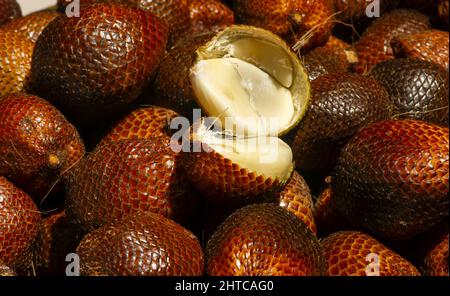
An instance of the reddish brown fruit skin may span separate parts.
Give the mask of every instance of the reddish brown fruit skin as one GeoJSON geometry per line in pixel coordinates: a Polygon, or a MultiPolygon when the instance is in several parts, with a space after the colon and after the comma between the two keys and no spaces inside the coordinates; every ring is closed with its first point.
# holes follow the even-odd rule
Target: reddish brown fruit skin
{"type": "Polygon", "coordinates": [[[25,190],[38,202],[46,195],[54,184],[81,159],[84,154],[84,145],[77,131],[60,112],[46,101],[36,96],[24,94],[12,94],[0,98],[0,174],[6,177],[25,190]]]}
{"type": "Polygon", "coordinates": [[[17,92],[28,91],[31,87],[31,68],[33,49],[33,43],[19,34],[17,33],[5,30],[0,30],[0,43],[2,46],[0,49],[0,96],[2,96],[17,92]]]}
{"type": "Polygon", "coordinates": [[[0,27],[0,29],[9,31],[13,31],[28,39],[33,42],[36,42],[39,36],[48,24],[53,20],[61,14],[53,11],[41,11],[39,12],[33,13],[23,17],[14,20],[0,27]]]}
{"type": "Polygon", "coordinates": [[[349,71],[353,65],[357,62],[357,55],[353,46],[336,37],[331,36],[328,41],[323,47],[331,50],[338,60],[340,65],[349,71]]]}
{"type": "Polygon", "coordinates": [[[306,0],[235,0],[233,2],[236,19],[242,23],[263,28],[273,32],[284,38],[293,45],[300,39],[310,30],[316,27],[315,32],[302,48],[302,51],[306,52],[314,47],[324,45],[330,36],[333,26],[332,18],[333,10],[331,1],[325,0],[316,0],[314,1],[306,0]]]}
{"type": "Polygon", "coordinates": [[[21,17],[22,15],[21,9],[19,4],[18,4],[16,0],[0,0],[0,26],[14,19],[21,17]]]}
{"type": "MultiPolygon", "coordinates": [[[[189,11],[188,0],[82,0],[80,5],[87,5],[99,3],[118,4],[127,5],[131,7],[135,7],[151,13],[157,16],[167,24],[169,29],[169,43],[172,44],[184,36],[190,28],[189,17],[189,11]]],[[[64,13],[66,6],[74,0],[58,0],[58,10],[64,13]]]]}
{"type": "Polygon", "coordinates": [[[312,81],[323,75],[327,74],[336,73],[343,73],[347,72],[347,64],[342,64],[341,61],[334,51],[324,46],[316,48],[306,54],[303,58],[303,64],[308,74],[309,80],[312,81]]]}
{"type": "Polygon", "coordinates": [[[321,241],[321,245],[323,249],[325,257],[328,263],[328,270],[327,275],[332,276],[364,276],[371,275],[366,272],[368,268],[369,273],[375,271],[367,266],[372,261],[367,259],[370,254],[378,255],[379,261],[379,276],[420,276],[419,272],[411,263],[370,236],[360,232],[352,231],[341,231],[333,234],[321,241]]]}
{"type": "Polygon", "coordinates": [[[288,276],[311,275],[322,275],[326,268],[317,239],[307,226],[289,212],[274,204],[255,204],[240,209],[227,218],[217,230],[208,242],[205,251],[207,262],[206,267],[208,275],[215,276],[288,276]]]}
{"type": "Polygon", "coordinates": [[[438,10],[440,18],[444,28],[448,30],[449,26],[449,0],[439,0],[438,6],[438,10]]]}
{"type": "Polygon", "coordinates": [[[313,202],[311,193],[309,188],[306,182],[303,178],[298,172],[294,171],[289,181],[281,192],[277,194],[276,199],[281,207],[285,208],[292,213],[307,225],[310,230],[311,230],[315,235],[317,231],[314,219],[313,212],[313,202]]]}
{"type": "Polygon", "coordinates": [[[425,275],[434,276],[449,276],[449,228],[446,220],[444,222],[433,227],[425,233],[415,239],[415,244],[418,246],[414,255],[421,266],[421,269],[425,275]]]}
{"type": "Polygon", "coordinates": [[[370,125],[359,132],[346,146],[343,150],[337,166],[333,184],[337,208],[344,217],[355,224],[363,226],[380,236],[392,239],[404,240],[412,237],[424,231],[448,217],[449,207],[448,193],[449,183],[449,129],[417,120],[409,120],[399,121],[391,120],[370,125]]]}
{"type": "Polygon", "coordinates": [[[190,12],[190,16],[191,30],[195,34],[212,31],[229,26],[234,24],[234,14],[232,10],[225,5],[219,1],[215,0],[190,0],[189,8],[190,12]]]}
{"type": "Polygon", "coordinates": [[[38,209],[31,198],[26,194],[4,178],[0,176],[0,259],[7,265],[19,271],[26,270],[31,266],[32,261],[32,247],[37,235],[39,222],[41,218],[38,209]]]}
{"type": "Polygon", "coordinates": [[[306,115],[299,125],[292,148],[297,168],[308,171],[326,174],[333,169],[342,148],[351,137],[361,128],[375,122],[390,119],[391,115],[391,106],[387,92],[376,80],[352,73],[339,73],[320,76],[311,83],[312,102],[306,115]]]}
{"type": "Polygon", "coordinates": [[[81,269],[81,274],[86,275],[137,276],[199,276],[203,274],[204,264],[203,253],[197,238],[190,232],[174,222],[158,214],[146,213],[148,214],[135,216],[98,229],[85,236],[77,249],[77,253],[80,257],[81,269]]]}
{"type": "Polygon", "coordinates": [[[358,55],[358,62],[355,68],[357,73],[366,73],[370,71],[372,67],[381,62],[387,60],[395,58],[390,43],[392,38],[404,34],[412,34],[430,29],[430,23],[427,16],[413,10],[398,9],[387,13],[376,19],[366,30],[361,37],[355,44],[355,48],[358,55]]]}
{"type": "MultiPolygon", "coordinates": [[[[355,21],[362,18],[367,16],[366,11],[370,3],[366,0],[334,0],[334,7],[336,12],[341,12],[335,16],[340,20],[346,22],[351,21],[355,21]]],[[[391,8],[396,6],[399,0],[381,0],[377,3],[380,3],[380,13],[383,13],[386,9],[391,8]]]]}
{"type": "Polygon", "coordinates": [[[70,253],[74,253],[83,236],[82,232],[77,226],[68,223],[64,210],[42,220],[40,224],[34,249],[34,260],[36,272],[39,275],[65,275],[65,269],[67,265],[66,259],[66,255],[70,253]]]}
{"type": "Polygon", "coordinates": [[[208,152],[205,150],[212,150],[205,144],[194,142],[193,145],[199,147],[204,147],[201,152],[182,152],[182,165],[187,176],[195,187],[202,195],[206,199],[217,204],[222,204],[230,206],[244,205],[262,201],[271,196],[283,185],[282,180],[269,178],[247,170],[234,163],[229,159],[214,151],[208,152]]]}
{"type": "Polygon", "coordinates": [[[176,153],[171,149],[169,140],[156,139],[132,139],[115,142],[100,146],[84,159],[80,163],[73,172],[67,189],[66,210],[69,221],[81,225],[87,232],[126,216],[132,216],[142,212],[154,212],[181,222],[188,220],[196,209],[196,197],[190,195],[191,189],[182,172],[179,163],[181,155],[176,153]]]}
{"type": "Polygon", "coordinates": [[[448,126],[449,116],[448,101],[449,83],[448,72],[438,65],[426,61],[411,59],[397,59],[386,61],[379,64],[372,69],[370,76],[378,80],[387,90],[390,96],[390,101],[394,104],[396,109],[394,113],[396,118],[403,118],[418,119],[446,126],[448,126]]]}
{"type": "Polygon", "coordinates": [[[415,58],[435,63],[446,69],[448,72],[449,66],[449,33],[444,31],[434,30],[426,31],[408,35],[397,36],[392,40],[391,45],[393,47],[394,53],[397,58],[415,58]]]}
{"type": "Polygon", "coordinates": [[[32,73],[37,92],[60,108],[69,118],[73,118],[79,123],[98,121],[100,117],[107,117],[118,112],[122,108],[135,100],[149,85],[152,77],[163,55],[167,41],[167,26],[152,14],[136,8],[114,4],[93,4],[80,9],[80,17],[69,18],[64,15],[57,18],[46,27],[38,39],[33,56],[32,73]]]}
{"type": "Polygon", "coordinates": [[[173,130],[170,129],[170,124],[171,120],[179,116],[177,113],[169,109],[157,107],[149,107],[147,108],[141,108],[134,111],[121,120],[101,141],[98,146],[104,145],[111,142],[129,139],[142,139],[157,138],[163,140],[170,140],[173,130]]]}

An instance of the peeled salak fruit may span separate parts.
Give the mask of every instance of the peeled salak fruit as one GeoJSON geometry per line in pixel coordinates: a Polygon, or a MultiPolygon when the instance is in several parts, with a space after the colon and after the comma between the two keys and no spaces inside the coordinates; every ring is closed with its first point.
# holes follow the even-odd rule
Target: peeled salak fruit
{"type": "Polygon", "coordinates": [[[13,31],[28,39],[33,42],[36,42],[39,36],[48,24],[53,20],[61,14],[54,11],[40,11],[14,20],[0,27],[1,30],[13,31]]]}
{"type": "Polygon", "coordinates": [[[2,96],[17,92],[29,91],[31,88],[31,78],[32,58],[34,43],[18,33],[7,30],[0,30],[0,44],[2,44],[0,51],[0,96],[2,96]]]}
{"type": "Polygon", "coordinates": [[[64,15],[59,16],[47,26],[39,37],[34,50],[32,68],[32,76],[36,92],[52,102],[79,125],[89,126],[113,115],[137,99],[140,94],[149,86],[153,75],[163,56],[167,41],[167,25],[150,13],[137,8],[110,3],[89,5],[81,8],[79,17],[68,17],[64,15]]]}
{"type": "Polygon", "coordinates": [[[171,125],[171,121],[179,116],[177,113],[169,109],[158,107],[147,107],[135,110],[122,119],[101,141],[98,146],[100,146],[110,142],[136,138],[138,139],[157,138],[163,140],[170,140],[172,133],[176,130],[171,130],[170,125],[171,125]]]}
{"type": "Polygon", "coordinates": [[[72,172],[67,188],[66,211],[69,221],[80,226],[87,231],[92,230],[126,216],[132,216],[142,212],[154,212],[181,222],[187,222],[192,216],[196,209],[196,196],[191,196],[191,189],[181,169],[180,162],[181,154],[174,152],[170,141],[166,139],[152,138],[145,139],[131,138],[126,140],[112,141],[98,147],[84,159],[80,163],[72,172]]]}
{"type": "Polygon", "coordinates": [[[314,0],[316,1],[305,0],[233,0],[233,5],[237,20],[242,23],[263,28],[271,31],[287,40],[291,44],[295,44],[296,49],[302,49],[302,51],[307,51],[317,46],[324,45],[330,36],[333,28],[333,16],[334,10],[331,1],[327,0],[314,0]]]}
{"type": "Polygon", "coordinates": [[[294,171],[289,181],[286,185],[281,192],[276,195],[276,201],[281,207],[286,209],[292,213],[307,225],[310,230],[315,234],[317,232],[313,214],[313,201],[311,193],[307,183],[304,179],[298,172],[294,171]]]}
{"type": "Polygon", "coordinates": [[[415,255],[421,265],[421,268],[426,275],[435,276],[449,276],[449,228],[447,222],[444,222],[435,226],[422,235],[417,238],[415,243],[417,244],[418,248],[415,255]]]}
{"type": "MultiPolygon", "coordinates": [[[[135,7],[153,14],[159,18],[167,24],[169,31],[169,42],[172,44],[184,36],[190,28],[189,2],[192,0],[80,0],[81,5],[88,5],[97,3],[118,4],[127,5],[131,7],[135,7]]],[[[69,3],[73,2],[73,0],[58,0],[58,5],[59,11],[64,12],[69,3]]]]}
{"type": "Polygon", "coordinates": [[[363,129],[354,136],[344,148],[337,164],[333,185],[337,209],[347,219],[357,225],[363,226],[379,236],[395,240],[406,240],[424,231],[447,218],[449,213],[448,191],[449,187],[449,129],[432,124],[415,120],[406,120],[400,121],[390,120],[373,124],[363,129]]]}
{"type": "Polygon", "coordinates": [[[224,4],[217,0],[190,0],[189,3],[190,17],[191,29],[194,34],[203,32],[214,31],[234,24],[234,15],[233,11],[224,4]]]}
{"type": "Polygon", "coordinates": [[[26,272],[31,267],[32,261],[32,248],[36,238],[41,217],[38,209],[31,198],[25,193],[1,176],[0,177],[0,260],[6,265],[18,271],[22,271],[26,272]]]}
{"type": "Polygon", "coordinates": [[[61,211],[45,218],[40,223],[36,241],[33,252],[34,254],[34,260],[33,260],[36,272],[39,275],[65,275],[65,270],[67,265],[66,258],[67,254],[75,252],[76,248],[83,237],[83,233],[77,226],[70,223],[68,221],[64,211],[61,211]]]}
{"type": "Polygon", "coordinates": [[[238,210],[226,219],[219,227],[207,243],[205,254],[206,258],[206,270],[208,275],[215,276],[279,276],[322,275],[326,267],[318,240],[305,224],[289,212],[275,204],[264,203],[247,206],[238,210]]]}
{"type": "Polygon", "coordinates": [[[394,54],[390,43],[393,38],[400,35],[416,33],[430,29],[431,25],[427,16],[419,12],[414,10],[399,9],[388,12],[375,20],[365,31],[359,40],[355,44],[355,49],[358,55],[358,62],[355,68],[356,72],[361,73],[367,73],[377,64],[385,60],[394,59],[394,54]]]}
{"type": "Polygon", "coordinates": [[[311,105],[305,117],[300,123],[292,146],[296,167],[302,170],[324,174],[330,173],[336,162],[342,148],[346,143],[359,129],[375,122],[390,119],[392,109],[388,93],[381,84],[374,79],[366,77],[353,73],[336,73],[321,76],[311,83],[312,100],[311,105]]]}
{"type": "Polygon", "coordinates": [[[20,17],[22,14],[20,6],[17,2],[16,0],[0,0],[0,26],[8,22],[13,19],[20,17]]]}
{"type": "Polygon", "coordinates": [[[448,72],[449,66],[449,33],[444,31],[436,30],[430,30],[413,34],[397,36],[392,40],[391,45],[397,58],[415,58],[435,63],[446,69],[448,72]]]}
{"type": "Polygon", "coordinates": [[[369,75],[379,81],[387,90],[390,96],[390,100],[395,106],[394,115],[398,118],[405,118],[418,119],[447,126],[449,121],[449,110],[448,106],[449,94],[449,80],[448,71],[436,64],[430,62],[414,59],[396,59],[383,62],[374,67],[369,75]]]}
{"type": "Polygon", "coordinates": [[[203,252],[197,238],[190,232],[174,222],[160,215],[152,213],[133,216],[128,219],[120,220],[100,228],[86,235],[79,245],[76,252],[80,257],[80,271],[82,275],[97,276],[151,276],[155,275],[166,276],[199,276],[203,274],[204,265],[203,252]]]}
{"type": "Polygon", "coordinates": [[[361,232],[353,231],[342,231],[333,234],[321,241],[321,245],[328,264],[328,268],[327,275],[332,276],[420,276],[419,271],[408,261],[372,237],[361,232]]]}
{"type": "Polygon", "coordinates": [[[77,131],[58,110],[45,100],[32,95],[18,93],[0,97],[0,175],[6,177],[32,196],[39,203],[60,179],[81,159],[85,152],[83,143],[77,131]]]}
{"type": "Polygon", "coordinates": [[[242,205],[264,200],[273,196],[289,179],[293,171],[293,158],[291,149],[287,144],[277,137],[265,136],[248,138],[230,135],[219,130],[212,130],[205,119],[193,125],[190,136],[190,143],[191,149],[182,152],[182,164],[185,172],[195,187],[206,199],[215,203],[230,205],[242,205]]]}

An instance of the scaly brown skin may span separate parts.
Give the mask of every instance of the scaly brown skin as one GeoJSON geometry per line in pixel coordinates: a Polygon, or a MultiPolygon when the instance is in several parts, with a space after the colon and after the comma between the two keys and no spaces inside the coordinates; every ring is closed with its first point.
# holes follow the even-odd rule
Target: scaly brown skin
{"type": "Polygon", "coordinates": [[[190,20],[192,33],[195,34],[212,31],[229,26],[234,24],[234,12],[224,4],[219,1],[215,0],[190,0],[189,6],[190,14],[190,20]]]}
{"type": "Polygon", "coordinates": [[[395,117],[401,119],[405,118],[418,119],[442,125],[443,126],[448,126],[449,118],[448,99],[449,85],[448,71],[436,64],[429,62],[416,59],[397,59],[386,61],[379,64],[372,69],[370,76],[378,80],[387,90],[390,96],[390,100],[395,106],[395,117]]]}
{"type": "Polygon", "coordinates": [[[157,138],[159,139],[170,140],[171,134],[175,131],[170,129],[171,120],[179,116],[177,113],[169,109],[158,107],[147,107],[138,109],[132,112],[120,121],[101,141],[98,146],[104,145],[113,141],[117,141],[136,138],[137,139],[157,138]]]}
{"type": "MultiPolygon", "coordinates": [[[[366,12],[369,2],[366,0],[334,0],[334,5],[335,11],[340,13],[336,15],[336,18],[340,20],[345,22],[356,21],[362,18],[366,17],[366,12]]],[[[380,6],[380,13],[384,13],[388,9],[394,7],[398,4],[398,0],[379,0],[380,6]]]]}
{"type": "Polygon", "coordinates": [[[328,49],[332,51],[334,55],[338,58],[340,66],[341,64],[345,69],[350,70],[353,64],[357,63],[357,55],[354,48],[351,44],[345,42],[337,37],[331,36],[328,41],[323,47],[328,49]]]}
{"type": "MultiPolygon", "coordinates": [[[[190,16],[189,6],[188,2],[191,0],[82,0],[80,5],[88,5],[98,3],[120,4],[138,8],[151,13],[155,15],[165,22],[166,22],[169,28],[169,43],[173,44],[186,35],[186,32],[190,30],[190,24],[189,20],[190,16]]],[[[58,9],[60,12],[64,12],[66,7],[72,0],[58,0],[58,9]]]]}
{"type": "Polygon", "coordinates": [[[357,73],[367,73],[377,64],[386,60],[394,59],[394,55],[390,43],[393,38],[400,35],[416,33],[430,29],[431,26],[427,16],[413,10],[398,9],[389,12],[376,19],[365,31],[359,40],[355,44],[355,49],[358,55],[358,62],[355,68],[357,73]]]}
{"type": "Polygon", "coordinates": [[[449,26],[449,0],[439,0],[438,7],[438,11],[443,27],[448,30],[449,26]]]}
{"type": "Polygon", "coordinates": [[[207,244],[205,253],[207,274],[213,276],[279,276],[322,275],[326,268],[318,240],[305,224],[292,214],[275,204],[255,204],[240,209],[227,218],[216,231],[207,244]]]}
{"type": "Polygon", "coordinates": [[[40,213],[33,201],[28,195],[1,176],[0,175],[0,259],[5,265],[15,269],[18,272],[25,272],[31,267],[32,259],[32,248],[38,232],[38,227],[41,217],[40,213]]]}
{"type": "Polygon", "coordinates": [[[343,149],[336,170],[333,185],[333,189],[337,208],[344,217],[355,224],[365,227],[381,237],[393,240],[406,240],[424,231],[448,217],[449,207],[448,193],[449,185],[449,129],[421,121],[415,120],[406,120],[400,121],[390,120],[373,124],[361,130],[343,149]]]}
{"type": "Polygon", "coordinates": [[[391,118],[391,106],[388,93],[376,80],[353,73],[335,73],[321,76],[311,83],[312,102],[306,116],[299,124],[292,148],[297,168],[312,172],[327,174],[333,169],[342,148],[351,137],[361,128],[375,122],[391,118]]]}
{"type": "Polygon", "coordinates": [[[99,276],[107,275],[114,276],[202,276],[204,267],[203,253],[197,238],[190,232],[174,222],[158,214],[149,213],[139,215],[107,225],[92,232],[85,236],[75,252],[80,256],[81,274],[99,276]]]}
{"type": "Polygon", "coordinates": [[[333,234],[321,241],[321,245],[328,264],[327,276],[366,276],[370,275],[389,276],[420,276],[419,271],[411,263],[370,236],[361,232],[353,231],[342,231],[333,234]],[[378,255],[378,263],[375,261],[378,255]]]}
{"type": "Polygon", "coordinates": [[[135,215],[142,212],[154,212],[180,222],[188,222],[197,209],[197,201],[196,196],[191,195],[191,189],[180,167],[180,154],[173,151],[168,140],[156,138],[150,139],[139,139],[135,138],[113,142],[100,146],[84,159],[80,163],[72,173],[67,189],[66,212],[70,222],[81,225],[85,230],[90,231],[122,217],[135,215]]]}
{"type": "Polygon", "coordinates": [[[233,0],[235,14],[238,21],[242,23],[259,27],[269,30],[286,39],[292,45],[296,44],[309,31],[315,28],[309,39],[301,46],[302,52],[306,52],[315,47],[320,46],[325,44],[330,36],[334,25],[332,15],[334,12],[332,3],[328,0],[249,0],[233,0]]]}
{"type": "Polygon", "coordinates": [[[22,14],[20,6],[17,2],[16,0],[0,0],[0,26],[14,19],[18,18],[22,16],[22,14]]]}
{"type": "Polygon", "coordinates": [[[306,182],[303,178],[298,172],[294,171],[289,181],[281,192],[276,195],[276,200],[281,207],[285,208],[292,213],[307,225],[310,230],[311,230],[315,235],[317,231],[314,219],[313,212],[313,202],[311,193],[309,188],[306,182]]]}
{"type": "Polygon", "coordinates": [[[76,248],[83,237],[83,232],[76,226],[68,222],[64,211],[62,211],[43,219],[40,224],[34,249],[34,264],[37,275],[65,275],[65,269],[68,263],[65,260],[67,254],[75,252],[76,248]]]}
{"type": "Polygon", "coordinates": [[[47,101],[33,95],[21,94],[12,94],[0,98],[0,175],[7,177],[29,194],[38,203],[63,176],[81,159],[85,152],[83,143],[75,127],[69,123],[63,115],[47,101]]]}
{"type": "Polygon", "coordinates": [[[309,81],[312,81],[323,75],[327,74],[336,73],[343,73],[347,72],[347,64],[342,64],[340,58],[336,55],[334,51],[324,46],[325,47],[319,47],[314,49],[303,56],[303,64],[308,74],[309,81]]]}
{"type": "Polygon", "coordinates": [[[415,249],[414,256],[417,260],[418,264],[420,264],[421,269],[425,275],[434,276],[449,276],[449,231],[448,222],[445,221],[433,227],[423,234],[417,237],[414,242],[417,247],[415,249]]]}
{"type": "Polygon", "coordinates": [[[7,30],[0,29],[0,43],[2,46],[0,49],[0,97],[9,94],[17,92],[29,91],[31,87],[31,69],[32,57],[34,45],[31,41],[17,33],[7,30]]]}
{"type": "Polygon", "coordinates": [[[444,68],[448,71],[449,67],[449,33],[445,31],[435,30],[431,30],[413,34],[398,36],[392,40],[391,45],[397,58],[414,58],[423,60],[437,64],[444,68]]]}
{"type": "Polygon", "coordinates": [[[33,13],[23,17],[13,20],[6,24],[0,27],[1,31],[2,30],[12,31],[17,33],[35,43],[42,32],[49,23],[61,14],[53,11],[41,11],[39,12],[33,13]]]}
{"type": "Polygon", "coordinates": [[[46,27],[36,43],[32,67],[33,81],[37,93],[52,102],[77,124],[90,127],[112,117],[135,100],[148,87],[164,53],[167,41],[167,26],[154,15],[137,8],[110,3],[89,5],[81,9],[79,17],[68,18],[64,15],[58,17],[46,27]]]}

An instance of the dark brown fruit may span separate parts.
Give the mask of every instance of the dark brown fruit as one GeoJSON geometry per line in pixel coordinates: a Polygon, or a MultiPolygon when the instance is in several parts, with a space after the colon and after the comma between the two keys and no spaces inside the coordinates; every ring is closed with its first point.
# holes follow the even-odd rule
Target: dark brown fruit
{"type": "Polygon", "coordinates": [[[179,116],[177,113],[169,109],[157,107],[149,107],[145,108],[141,108],[134,111],[128,115],[123,119],[104,137],[99,145],[103,145],[113,141],[118,141],[128,139],[140,139],[157,138],[163,140],[170,140],[171,135],[174,130],[171,130],[170,125],[171,120],[179,116]]]}
{"type": "Polygon", "coordinates": [[[439,0],[438,6],[438,10],[440,18],[444,28],[448,30],[449,26],[449,0],[439,0]]]}
{"type": "Polygon", "coordinates": [[[430,29],[430,24],[428,17],[414,10],[397,9],[387,13],[378,18],[369,26],[355,45],[355,49],[358,55],[358,62],[355,69],[357,73],[367,73],[377,64],[383,61],[393,59],[394,57],[393,51],[390,45],[391,40],[395,37],[404,34],[412,34],[430,29]]]}
{"type": "Polygon", "coordinates": [[[307,71],[309,80],[312,81],[323,75],[327,74],[336,73],[342,73],[347,72],[347,64],[342,64],[341,61],[334,51],[324,46],[316,48],[306,54],[303,58],[303,65],[307,71]]]}
{"type": "Polygon", "coordinates": [[[284,38],[291,44],[305,52],[317,46],[324,45],[330,36],[333,28],[333,9],[331,1],[325,0],[316,0],[316,1],[302,0],[233,0],[235,14],[238,21],[242,23],[267,29],[284,38]],[[299,40],[300,44],[296,44],[299,40]]]}
{"type": "Polygon", "coordinates": [[[19,18],[22,14],[20,6],[17,2],[16,0],[0,0],[0,26],[8,22],[13,19],[19,18]]]}
{"type": "Polygon", "coordinates": [[[27,270],[31,267],[32,259],[32,249],[38,230],[38,226],[41,218],[38,209],[31,198],[26,194],[4,178],[0,176],[0,260],[8,266],[17,270],[27,270]]]}
{"type": "Polygon", "coordinates": [[[340,157],[333,184],[337,208],[345,218],[357,225],[363,226],[380,236],[392,239],[404,240],[412,237],[424,231],[448,217],[449,209],[448,191],[449,187],[449,129],[421,121],[411,120],[398,121],[392,120],[373,124],[363,129],[345,146],[340,157]]]}
{"type": "MultiPolygon", "coordinates": [[[[189,7],[188,2],[191,0],[82,0],[80,5],[88,5],[97,3],[118,4],[127,5],[131,7],[135,7],[153,14],[159,18],[167,24],[169,31],[170,44],[172,44],[183,37],[190,28],[189,15],[189,7]]],[[[67,5],[73,0],[58,0],[58,5],[59,11],[64,12],[67,5]]]]}
{"type": "Polygon", "coordinates": [[[321,245],[323,249],[325,257],[328,263],[328,270],[327,275],[332,276],[368,276],[372,275],[387,276],[420,276],[419,272],[411,263],[370,236],[360,232],[352,231],[341,231],[333,234],[321,241],[321,245]]]}
{"type": "MultiPolygon", "coordinates": [[[[333,0],[334,2],[335,11],[340,13],[335,16],[340,20],[345,22],[350,21],[354,21],[358,20],[367,16],[367,12],[374,12],[373,7],[374,9],[373,1],[361,0],[333,0]]],[[[394,7],[397,5],[398,0],[378,0],[377,3],[380,4],[380,13],[383,13],[386,9],[394,7]]]]}
{"type": "Polygon", "coordinates": [[[323,237],[338,231],[345,230],[352,230],[356,228],[348,222],[336,209],[334,202],[334,195],[332,187],[332,178],[328,176],[325,180],[325,186],[321,191],[314,205],[314,219],[316,223],[318,236],[323,237]]]}
{"type": "Polygon", "coordinates": [[[6,177],[27,192],[39,203],[52,188],[84,155],[84,145],[77,131],[60,112],[46,101],[36,96],[24,94],[12,94],[0,98],[0,174],[6,177]]]}
{"type": "Polygon", "coordinates": [[[417,238],[416,244],[418,245],[416,256],[423,270],[424,274],[432,276],[449,276],[449,229],[447,221],[435,226],[422,235],[417,238]]]}
{"type": "Polygon", "coordinates": [[[43,97],[51,101],[64,112],[69,118],[73,118],[77,123],[101,122],[102,117],[108,118],[135,100],[149,85],[153,75],[164,53],[167,39],[167,26],[152,14],[136,8],[114,4],[95,4],[81,8],[80,17],[69,18],[64,15],[58,17],[47,26],[37,41],[33,57],[32,73],[37,92],[43,97]]]}
{"type": "Polygon", "coordinates": [[[190,13],[190,17],[191,29],[194,34],[204,32],[214,31],[218,29],[226,27],[234,24],[234,15],[233,11],[224,4],[217,0],[190,0],[189,7],[190,13]]]}
{"type": "Polygon", "coordinates": [[[276,199],[278,203],[281,207],[285,208],[292,213],[307,225],[310,230],[315,234],[317,232],[313,214],[313,202],[311,193],[309,188],[306,182],[303,178],[298,172],[294,171],[289,181],[281,192],[277,194],[276,199]]]}
{"type": "Polygon", "coordinates": [[[358,60],[356,52],[352,45],[336,37],[331,36],[328,41],[323,47],[328,49],[332,51],[334,55],[338,58],[339,64],[344,66],[346,69],[350,70],[351,68],[358,60]]]}
{"type": "Polygon", "coordinates": [[[436,8],[438,0],[432,0],[434,1],[426,0],[400,0],[400,6],[405,8],[414,9],[418,10],[424,13],[429,14],[435,13],[437,8],[436,8]]]}
{"type": "Polygon", "coordinates": [[[155,98],[151,102],[152,104],[174,110],[178,113],[188,118],[192,118],[194,108],[199,108],[196,102],[190,79],[190,70],[197,58],[196,50],[203,44],[212,38],[216,34],[212,33],[206,33],[179,42],[169,50],[163,59],[154,83],[153,88],[155,98]]]}
{"type": "Polygon", "coordinates": [[[86,275],[137,276],[159,275],[164,276],[199,276],[203,274],[204,265],[203,253],[197,238],[190,232],[169,219],[157,214],[148,213],[144,215],[138,215],[131,218],[115,222],[114,224],[105,226],[94,231],[85,236],[77,249],[77,253],[80,257],[81,269],[81,274],[86,275]]]}
{"type": "Polygon", "coordinates": [[[448,126],[449,114],[448,104],[449,96],[449,77],[447,71],[435,64],[425,61],[410,59],[396,59],[378,64],[371,72],[370,75],[381,83],[386,88],[389,93],[391,102],[395,105],[395,114],[397,118],[404,118],[419,119],[446,126],[448,126]]]}
{"type": "Polygon", "coordinates": [[[53,11],[41,11],[39,12],[33,13],[23,17],[14,20],[1,27],[0,29],[5,30],[13,31],[28,39],[33,42],[36,42],[39,36],[48,24],[53,20],[61,14],[53,11]]]}
{"type": "Polygon", "coordinates": [[[303,222],[298,219],[291,213],[274,204],[257,204],[248,206],[237,211],[227,218],[217,230],[208,242],[205,253],[207,261],[206,267],[208,275],[215,276],[275,276],[322,275],[326,267],[318,240],[303,222]]]}
{"type": "Polygon", "coordinates": [[[320,76],[311,83],[312,91],[312,103],[304,119],[300,122],[293,146],[293,151],[297,169],[326,174],[332,170],[340,153],[341,149],[352,136],[361,128],[375,122],[390,119],[391,113],[388,93],[376,80],[353,73],[339,73],[320,76]]]}
{"type": "Polygon", "coordinates": [[[0,44],[2,44],[0,51],[0,96],[2,96],[16,92],[28,91],[30,89],[31,79],[31,68],[33,49],[34,46],[32,42],[17,33],[0,29],[0,44]]]}
{"type": "Polygon", "coordinates": [[[67,189],[66,212],[70,221],[80,225],[86,230],[90,231],[125,216],[132,216],[142,212],[154,212],[181,222],[188,220],[196,209],[195,196],[190,195],[191,190],[189,185],[181,171],[179,160],[180,154],[173,152],[170,141],[163,139],[153,138],[155,139],[131,139],[113,142],[100,146],[80,163],[73,172],[67,189]]]}
{"type": "Polygon", "coordinates": [[[0,262],[0,277],[7,276],[16,276],[16,273],[11,268],[7,266],[1,261],[0,262]]]}
{"type": "Polygon", "coordinates": [[[397,58],[415,58],[435,63],[446,69],[448,72],[449,66],[449,33],[444,31],[436,30],[430,30],[413,34],[397,36],[392,40],[391,45],[393,47],[394,53],[397,58]]]}
{"type": "Polygon", "coordinates": [[[46,218],[41,221],[34,250],[34,260],[36,272],[39,275],[65,275],[65,269],[68,263],[66,260],[66,256],[70,253],[74,253],[83,236],[82,230],[68,222],[64,211],[61,211],[46,218]]]}

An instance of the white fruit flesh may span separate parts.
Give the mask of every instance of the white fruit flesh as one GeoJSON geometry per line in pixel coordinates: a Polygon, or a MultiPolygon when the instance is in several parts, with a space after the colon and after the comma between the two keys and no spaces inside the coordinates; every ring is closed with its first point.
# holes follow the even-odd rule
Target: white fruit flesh
{"type": "Polygon", "coordinates": [[[209,130],[206,126],[202,125],[194,134],[194,139],[208,145],[212,149],[217,153],[237,164],[241,167],[257,174],[262,175],[267,178],[277,178],[282,181],[288,179],[293,169],[293,157],[291,148],[287,144],[277,137],[253,137],[249,138],[237,137],[227,135],[222,132],[213,131],[209,130]]]}
{"type": "Polygon", "coordinates": [[[225,128],[232,130],[241,129],[248,136],[263,135],[271,135],[278,136],[277,132],[290,123],[294,115],[294,109],[291,92],[268,74],[253,64],[236,58],[223,58],[221,59],[211,59],[199,61],[192,70],[193,76],[191,81],[197,96],[202,102],[203,107],[208,114],[216,114],[221,120],[225,128]]]}

